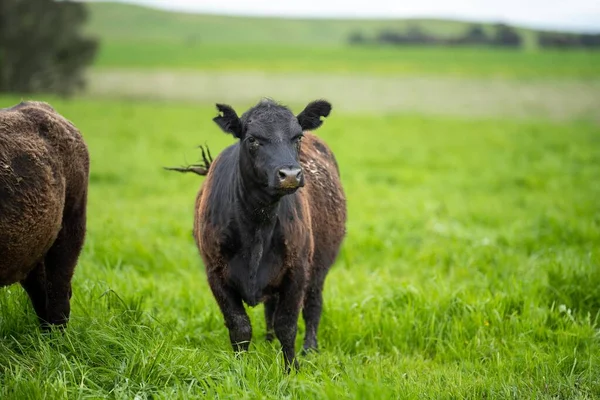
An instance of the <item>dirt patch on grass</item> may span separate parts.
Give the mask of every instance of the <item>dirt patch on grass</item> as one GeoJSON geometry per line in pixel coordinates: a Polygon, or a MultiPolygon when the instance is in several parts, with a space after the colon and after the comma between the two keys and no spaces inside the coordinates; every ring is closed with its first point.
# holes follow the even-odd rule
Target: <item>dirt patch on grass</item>
{"type": "Polygon", "coordinates": [[[319,97],[328,98],[338,109],[350,112],[385,113],[404,112],[481,117],[490,116],[494,117],[549,118],[555,120],[582,118],[600,120],[600,80],[581,81],[573,80],[558,80],[520,81],[496,79],[472,79],[441,77],[379,77],[359,75],[347,76],[312,74],[281,74],[246,72],[203,72],[116,70],[91,71],[88,92],[90,96],[199,102],[228,102],[232,103],[253,102],[265,95],[287,103],[304,103],[319,97]]]}

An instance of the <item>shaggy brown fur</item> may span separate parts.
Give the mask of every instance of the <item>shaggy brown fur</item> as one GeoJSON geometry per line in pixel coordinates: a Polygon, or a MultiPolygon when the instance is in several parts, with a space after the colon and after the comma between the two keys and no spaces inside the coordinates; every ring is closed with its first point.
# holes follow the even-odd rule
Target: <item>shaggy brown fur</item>
{"type": "MultiPolygon", "coordinates": [[[[266,99],[239,119],[230,107],[224,114],[231,118],[224,122],[214,119],[227,131],[240,138],[240,142],[228,147],[212,162],[204,158],[204,166],[174,169],[181,172],[191,172],[208,175],[197,196],[194,226],[194,237],[207,270],[208,281],[229,329],[231,343],[236,351],[247,349],[253,331],[242,302],[252,306],[264,301],[268,341],[275,336],[281,341],[287,367],[293,362],[296,367],[294,344],[300,310],[306,323],[304,350],[317,349],[317,332],[322,309],[322,291],[327,272],[337,257],[345,232],[346,202],[335,157],[324,141],[306,131],[321,126],[320,116],[328,116],[331,105],[323,101],[313,102],[296,118],[288,109],[266,99]],[[288,189],[290,170],[297,177],[292,191],[288,189]],[[302,144],[298,141],[304,129],[302,144]],[[244,162],[252,163],[243,168],[244,162]]],[[[229,106],[220,106],[221,111],[229,106]]]]}
{"type": "Polygon", "coordinates": [[[70,314],[71,280],[84,240],[86,225],[86,212],[89,166],[88,150],[78,130],[45,102],[23,102],[13,107],[0,110],[0,287],[20,282],[28,294],[39,319],[43,325],[66,325],[70,314]]]}

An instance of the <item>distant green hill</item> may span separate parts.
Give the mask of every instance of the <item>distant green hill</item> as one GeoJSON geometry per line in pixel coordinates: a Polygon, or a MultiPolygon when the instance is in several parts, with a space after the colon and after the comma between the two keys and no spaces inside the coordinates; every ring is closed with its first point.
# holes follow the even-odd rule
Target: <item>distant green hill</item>
{"type": "MultiPolygon", "coordinates": [[[[408,75],[433,75],[471,77],[534,78],[578,77],[586,78],[599,76],[597,65],[600,53],[581,50],[563,51],[559,50],[523,51],[519,48],[412,46],[345,46],[351,33],[359,31],[365,36],[373,37],[383,30],[402,32],[417,25],[423,32],[440,37],[455,37],[464,33],[471,23],[457,21],[427,20],[299,20],[222,16],[169,12],[128,4],[91,2],[90,6],[90,22],[87,27],[88,31],[101,39],[100,51],[95,63],[96,68],[160,69],[316,73],[342,73],[408,75]]],[[[535,31],[521,30],[527,48],[534,48],[535,31]]],[[[489,32],[495,28],[490,25],[483,25],[489,32]]]]}
{"type": "MultiPolygon", "coordinates": [[[[426,32],[436,35],[449,37],[461,34],[467,29],[469,23],[460,21],[438,20],[349,20],[323,19],[291,19],[224,16],[170,12],[134,5],[118,3],[93,3],[89,3],[91,18],[88,30],[103,39],[114,40],[166,42],[240,43],[285,44],[304,45],[337,45],[345,43],[351,33],[358,31],[367,36],[373,36],[384,29],[399,31],[405,31],[411,26],[417,25],[426,32]]],[[[518,29],[525,34],[526,41],[531,42],[530,37],[534,31],[523,29],[518,29]]],[[[483,25],[489,30],[491,26],[483,25]]]]}

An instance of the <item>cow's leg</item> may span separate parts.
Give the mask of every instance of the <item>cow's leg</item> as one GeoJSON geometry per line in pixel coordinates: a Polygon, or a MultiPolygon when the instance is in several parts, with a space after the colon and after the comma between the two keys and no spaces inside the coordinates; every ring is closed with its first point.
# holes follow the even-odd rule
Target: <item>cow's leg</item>
{"type": "Polygon", "coordinates": [[[31,270],[25,279],[20,282],[27,293],[38,318],[40,325],[42,325],[47,322],[47,294],[44,262],[40,261],[33,270],[31,270]]]}
{"type": "Polygon", "coordinates": [[[318,345],[317,334],[322,311],[322,302],[323,304],[322,294],[325,278],[326,271],[323,271],[323,273],[312,276],[305,295],[303,311],[303,318],[305,322],[306,329],[303,348],[303,352],[305,353],[312,350],[318,350],[318,345]]]}
{"type": "Polygon", "coordinates": [[[274,319],[274,327],[275,333],[281,344],[285,360],[286,369],[289,373],[292,363],[297,370],[298,364],[295,354],[295,342],[297,331],[298,319],[302,305],[305,287],[305,277],[302,268],[292,268],[290,272],[285,277],[279,292],[279,300],[274,319]]]}
{"type": "Polygon", "coordinates": [[[275,313],[277,306],[278,300],[278,296],[275,294],[270,297],[264,304],[264,310],[266,325],[266,340],[270,342],[275,338],[274,330],[274,319],[275,313]]]}
{"type": "Polygon", "coordinates": [[[209,272],[208,277],[209,285],[224,317],[225,323],[229,331],[230,341],[233,348],[236,352],[248,350],[252,335],[252,329],[250,320],[244,308],[241,296],[225,283],[222,278],[213,272],[209,272]]]}
{"type": "Polygon", "coordinates": [[[78,200],[70,202],[65,208],[61,229],[54,243],[46,255],[45,260],[45,266],[48,302],[47,307],[47,324],[65,327],[70,317],[70,301],[72,293],[71,282],[76,265],[85,240],[86,226],[86,191],[78,200]]]}

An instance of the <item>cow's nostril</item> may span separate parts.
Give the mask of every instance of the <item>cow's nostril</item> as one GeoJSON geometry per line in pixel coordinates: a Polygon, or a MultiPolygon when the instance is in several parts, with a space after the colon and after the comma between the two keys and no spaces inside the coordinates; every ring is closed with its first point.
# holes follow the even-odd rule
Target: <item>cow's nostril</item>
{"type": "Polygon", "coordinates": [[[299,170],[296,174],[296,179],[299,180],[301,179],[302,175],[302,170],[299,170]]]}
{"type": "Polygon", "coordinates": [[[287,175],[286,171],[282,170],[280,170],[278,171],[278,175],[280,179],[281,181],[282,179],[282,181],[286,179],[288,175],[287,175]]]}

